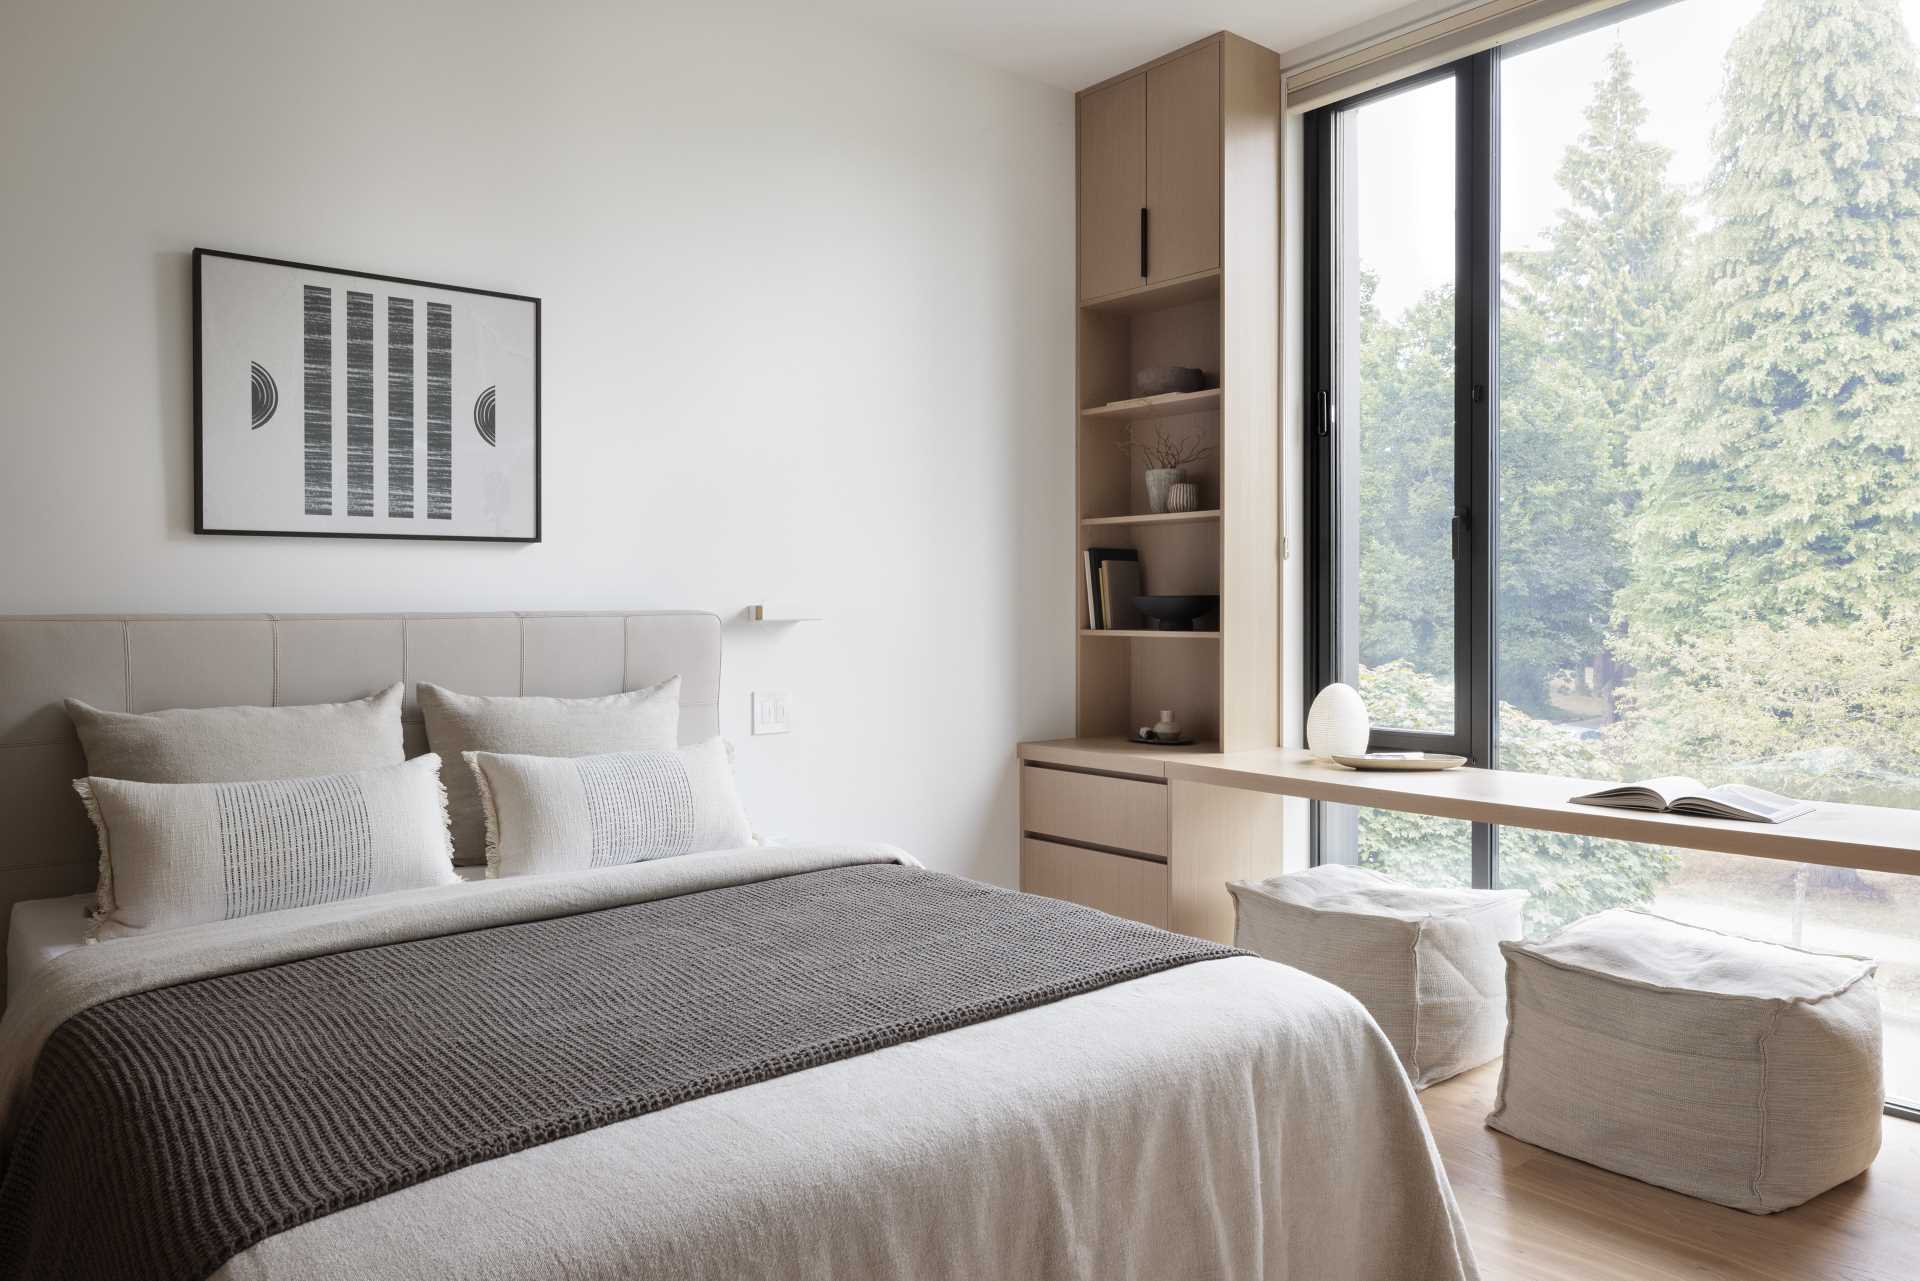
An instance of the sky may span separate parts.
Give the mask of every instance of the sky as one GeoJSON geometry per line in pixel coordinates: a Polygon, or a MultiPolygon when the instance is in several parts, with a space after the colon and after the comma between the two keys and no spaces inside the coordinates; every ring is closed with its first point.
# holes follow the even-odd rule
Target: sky
{"type": "MultiPolygon", "coordinates": [[[[1669,179],[1696,192],[1706,176],[1725,52],[1740,28],[1758,11],[1762,0],[1679,0],[1672,4],[1505,56],[1502,64],[1501,209],[1503,250],[1539,246],[1565,198],[1553,177],[1568,146],[1576,140],[1595,84],[1604,74],[1604,58],[1616,39],[1625,45],[1649,113],[1646,135],[1673,150],[1669,179]]],[[[1380,273],[1376,301],[1386,316],[1398,316],[1427,289],[1449,282],[1453,273],[1452,83],[1442,81],[1360,107],[1360,255],[1364,265],[1380,273]]],[[[1920,0],[1902,0],[1909,33],[1920,33],[1920,0]]]]}

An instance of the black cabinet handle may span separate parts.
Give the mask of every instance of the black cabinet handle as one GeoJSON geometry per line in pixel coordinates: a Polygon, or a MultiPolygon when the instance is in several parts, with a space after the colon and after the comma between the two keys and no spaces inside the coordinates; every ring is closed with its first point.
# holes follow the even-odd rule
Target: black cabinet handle
{"type": "Polygon", "coordinates": [[[1144,282],[1149,274],[1149,216],[1147,208],[1143,207],[1140,210],[1140,232],[1139,236],[1140,254],[1140,276],[1144,282]]]}

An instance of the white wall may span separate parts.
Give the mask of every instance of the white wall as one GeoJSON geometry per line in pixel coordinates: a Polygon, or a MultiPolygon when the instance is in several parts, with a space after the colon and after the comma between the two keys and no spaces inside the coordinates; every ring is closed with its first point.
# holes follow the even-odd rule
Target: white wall
{"type": "Polygon", "coordinates": [[[765,831],[901,842],[941,868],[1011,883],[1015,876],[1014,741],[1071,731],[1070,456],[1072,109],[1069,94],[784,13],[624,4],[6,0],[0,32],[0,612],[701,607],[729,616],[764,597],[813,603],[828,621],[777,632],[729,625],[724,711],[751,810],[765,831]],[[545,543],[529,547],[193,536],[189,250],[197,245],[532,294],[544,298],[545,543]],[[747,737],[748,690],[793,690],[797,731],[785,739],[747,737]]]}

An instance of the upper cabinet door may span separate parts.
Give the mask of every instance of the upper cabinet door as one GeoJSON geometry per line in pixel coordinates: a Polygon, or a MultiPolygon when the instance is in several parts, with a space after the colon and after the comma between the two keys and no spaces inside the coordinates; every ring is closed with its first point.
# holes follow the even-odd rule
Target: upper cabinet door
{"type": "Polygon", "coordinates": [[[1214,42],[1146,72],[1147,209],[1147,283],[1153,283],[1220,267],[1221,259],[1221,48],[1214,42]]]}
{"type": "Polygon", "coordinates": [[[1141,211],[1147,204],[1147,76],[1140,73],[1079,98],[1079,212],[1080,298],[1093,298],[1141,285],[1141,211]]]}

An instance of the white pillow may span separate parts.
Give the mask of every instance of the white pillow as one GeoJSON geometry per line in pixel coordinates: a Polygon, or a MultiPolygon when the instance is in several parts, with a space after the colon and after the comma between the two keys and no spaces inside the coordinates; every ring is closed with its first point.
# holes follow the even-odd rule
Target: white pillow
{"type": "Polygon", "coordinates": [[[196,784],[158,784],[94,777],[74,781],[99,834],[100,870],[94,937],[108,939],[397,890],[455,882],[438,757],[429,754],[395,765],[342,774],[267,781],[196,784]]]}
{"type": "Polygon", "coordinates": [[[478,786],[486,821],[488,873],[490,877],[577,870],[750,845],[752,829],[738,801],[727,744],[717,737],[683,749],[562,758],[469,752],[464,755],[478,786]]]}
{"type": "Polygon", "coordinates": [[[154,783],[212,783],[327,775],[402,763],[406,759],[401,718],[402,684],[396,683],[379,692],[353,701],[312,705],[187,708],[144,713],[116,712],[68,698],[65,705],[84,748],[89,775],[154,783]]]}
{"type": "Polygon", "coordinates": [[[476,865],[485,861],[484,818],[472,775],[457,763],[470,751],[558,757],[674,749],[678,744],[680,680],[677,675],[648,688],[599,697],[574,698],[464,695],[423,681],[417,691],[430,749],[451,764],[446,776],[456,863],[476,865]]]}

